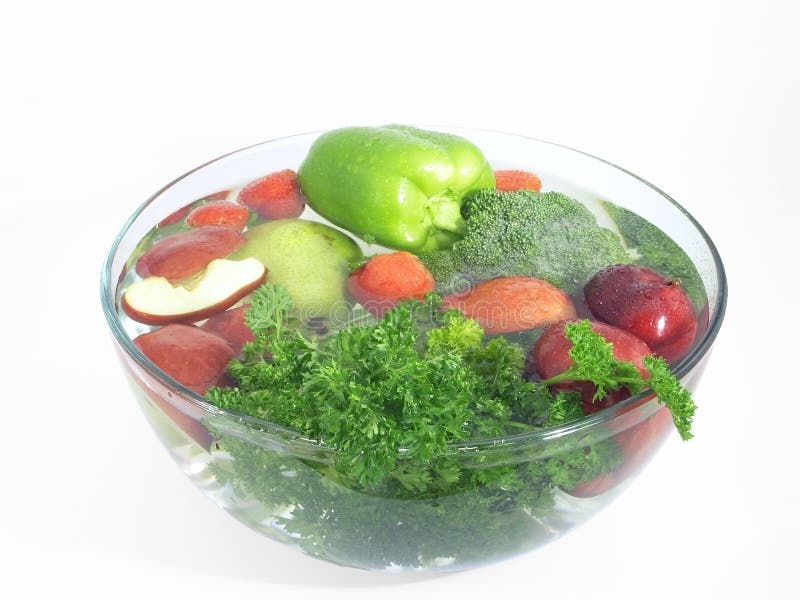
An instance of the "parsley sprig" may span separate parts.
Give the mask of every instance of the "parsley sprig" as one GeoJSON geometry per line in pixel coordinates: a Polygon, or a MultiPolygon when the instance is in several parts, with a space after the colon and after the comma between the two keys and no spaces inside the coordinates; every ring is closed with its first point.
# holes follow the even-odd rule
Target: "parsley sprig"
{"type": "Polygon", "coordinates": [[[644,379],[632,364],[615,360],[609,344],[583,321],[567,325],[565,333],[573,344],[570,355],[574,363],[566,372],[542,382],[529,382],[523,377],[524,357],[522,349],[500,337],[486,341],[480,325],[457,311],[441,312],[439,296],[430,293],[425,302],[403,301],[380,320],[370,325],[354,324],[321,337],[290,324],[293,304],[286,289],[267,283],[255,292],[245,318],[256,339],[243,347],[243,358],[230,363],[229,373],[236,387],[211,389],[206,396],[215,405],[261,418],[294,429],[335,449],[336,469],[362,487],[373,488],[391,479],[407,489],[426,490],[442,484],[441,475],[432,471],[435,460],[446,455],[454,443],[513,434],[581,418],[580,399],[575,393],[550,394],[549,385],[566,380],[586,380],[597,386],[597,399],[623,386],[634,394],[649,386],[671,410],[681,436],[688,439],[694,403],[660,358],[647,358],[650,379],[644,379]]]}
{"type": "Polygon", "coordinates": [[[370,318],[321,337],[293,320],[292,303],[285,289],[267,284],[255,292],[245,320],[256,338],[228,368],[236,387],[211,389],[207,396],[213,404],[292,428],[335,449],[333,463],[307,459],[260,445],[206,420],[217,439],[210,468],[219,484],[228,486],[246,502],[259,502],[291,539],[310,554],[372,568],[394,565],[426,566],[447,556],[464,564],[487,556],[506,557],[551,532],[545,524],[557,505],[561,491],[617,470],[625,458],[612,437],[556,438],[548,449],[531,448],[529,453],[501,446],[473,454],[454,451],[453,443],[498,437],[566,423],[583,417],[579,393],[551,393],[549,383],[580,377],[607,391],[625,385],[632,393],[650,385],[688,431],[694,404],[660,358],[645,361],[651,377],[645,382],[633,367],[614,360],[609,345],[583,322],[568,327],[565,333],[573,341],[571,370],[545,383],[525,380],[523,350],[503,337],[486,339],[480,326],[457,311],[441,312],[439,296],[430,295],[425,302],[405,301],[380,320],[370,318]]]}
{"type": "Polygon", "coordinates": [[[647,388],[652,389],[661,403],[666,405],[671,412],[675,426],[684,441],[693,437],[690,430],[696,407],[690,393],[671,372],[665,360],[661,357],[652,355],[644,358],[643,363],[649,375],[643,376],[631,362],[617,360],[613,355],[612,344],[593,331],[587,320],[566,324],[565,335],[573,343],[568,355],[572,358],[572,364],[566,371],[541,382],[546,385],[567,381],[588,381],[596,386],[595,400],[601,399],[610,391],[624,387],[633,395],[647,388]]]}

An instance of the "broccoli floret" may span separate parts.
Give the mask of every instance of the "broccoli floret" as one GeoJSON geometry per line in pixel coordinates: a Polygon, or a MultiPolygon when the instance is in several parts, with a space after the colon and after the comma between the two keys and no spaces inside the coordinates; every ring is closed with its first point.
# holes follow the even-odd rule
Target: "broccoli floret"
{"type": "Polygon", "coordinates": [[[538,193],[526,190],[507,192],[488,189],[479,191],[468,197],[462,209],[467,228],[465,235],[449,249],[422,255],[421,259],[437,282],[437,289],[443,293],[464,289],[474,282],[495,277],[521,275],[543,279],[570,293],[579,288],[600,268],[613,264],[633,262],[617,234],[599,225],[593,213],[582,204],[561,193],[554,192],[538,193]]]}
{"type": "Polygon", "coordinates": [[[627,245],[639,255],[637,263],[650,268],[670,279],[678,279],[692,302],[695,310],[700,311],[707,302],[707,296],[703,280],[691,259],[680,246],[658,227],[635,213],[616,205],[605,202],[604,207],[617,226],[627,245]]]}

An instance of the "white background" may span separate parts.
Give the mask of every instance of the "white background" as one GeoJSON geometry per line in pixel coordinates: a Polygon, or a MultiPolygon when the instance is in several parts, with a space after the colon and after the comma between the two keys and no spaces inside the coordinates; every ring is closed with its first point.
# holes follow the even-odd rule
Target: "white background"
{"type": "Polygon", "coordinates": [[[0,334],[4,349],[0,420],[0,596],[11,598],[420,598],[462,597],[633,598],[790,597],[797,593],[798,536],[797,393],[796,259],[800,118],[798,12],[794,2],[546,2],[442,2],[166,2],[72,2],[8,1],[0,3],[0,334]],[[99,270],[104,251],[125,219],[145,198],[179,174],[220,154],[274,137],[349,124],[434,123],[511,131],[570,145],[619,164],[660,186],[693,213],[716,241],[729,273],[730,295],[726,319],[699,391],[696,439],[684,445],[674,436],[625,495],[583,527],[544,549],[498,565],[447,576],[390,575],[345,569],[305,557],[254,534],[215,507],[179,472],[148,427],[126,386],[99,306],[99,270]]]}

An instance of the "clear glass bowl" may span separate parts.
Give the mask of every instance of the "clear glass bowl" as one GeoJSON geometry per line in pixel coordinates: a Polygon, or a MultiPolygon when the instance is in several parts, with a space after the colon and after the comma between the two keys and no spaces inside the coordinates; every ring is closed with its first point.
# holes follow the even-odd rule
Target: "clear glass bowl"
{"type": "MultiPolygon", "coordinates": [[[[298,169],[317,133],[274,140],[236,151],[200,166],[165,186],[136,210],[113,241],[102,270],[102,305],[120,358],[144,414],[174,459],[205,494],[247,526],[308,554],[343,565],[371,569],[459,570],[501,560],[543,545],[591,517],[616,497],[656,452],[673,428],[668,411],[648,391],[565,426],[502,438],[452,446],[450,454],[440,460],[457,465],[479,485],[441,497],[387,496],[379,491],[353,489],[339,480],[332,468],[332,450],[283,427],[216,408],[157,368],[130,340],[150,328],[126,319],[120,308],[121,287],[131,266],[129,258],[150,228],[181,207],[216,192],[236,188],[267,173],[287,168],[298,169]],[[555,479],[541,475],[551,467],[567,465],[570,456],[611,438],[631,448],[617,469],[568,494],[555,479]],[[509,470],[530,483],[530,489],[504,491],[499,479],[509,470]]],[[[516,135],[468,129],[436,128],[463,136],[479,146],[495,169],[524,168],[540,174],[544,189],[560,190],[592,206],[605,199],[631,210],[658,226],[684,249],[697,266],[708,295],[708,327],[691,352],[672,367],[674,372],[690,390],[697,383],[723,318],[726,299],[726,279],[718,252],[701,226],[669,196],[637,176],[603,160],[566,147],[516,135]]],[[[302,218],[323,220],[307,208],[302,218]]]]}

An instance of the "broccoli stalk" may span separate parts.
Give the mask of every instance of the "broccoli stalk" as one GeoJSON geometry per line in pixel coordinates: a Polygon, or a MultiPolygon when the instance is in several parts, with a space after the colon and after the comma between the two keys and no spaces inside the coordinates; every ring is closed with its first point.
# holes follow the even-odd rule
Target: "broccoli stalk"
{"type": "Polygon", "coordinates": [[[500,276],[528,276],[543,279],[570,293],[576,291],[599,269],[614,264],[629,263],[633,260],[617,234],[599,225],[593,213],[579,202],[557,192],[537,193],[526,189],[509,193],[487,188],[468,196],[462,209],[466,224],[466,233],[451,248],[421,255],[421,259],[436,280],[438,292],[448,293],[469,287],[474,282],[500,276]]]}

